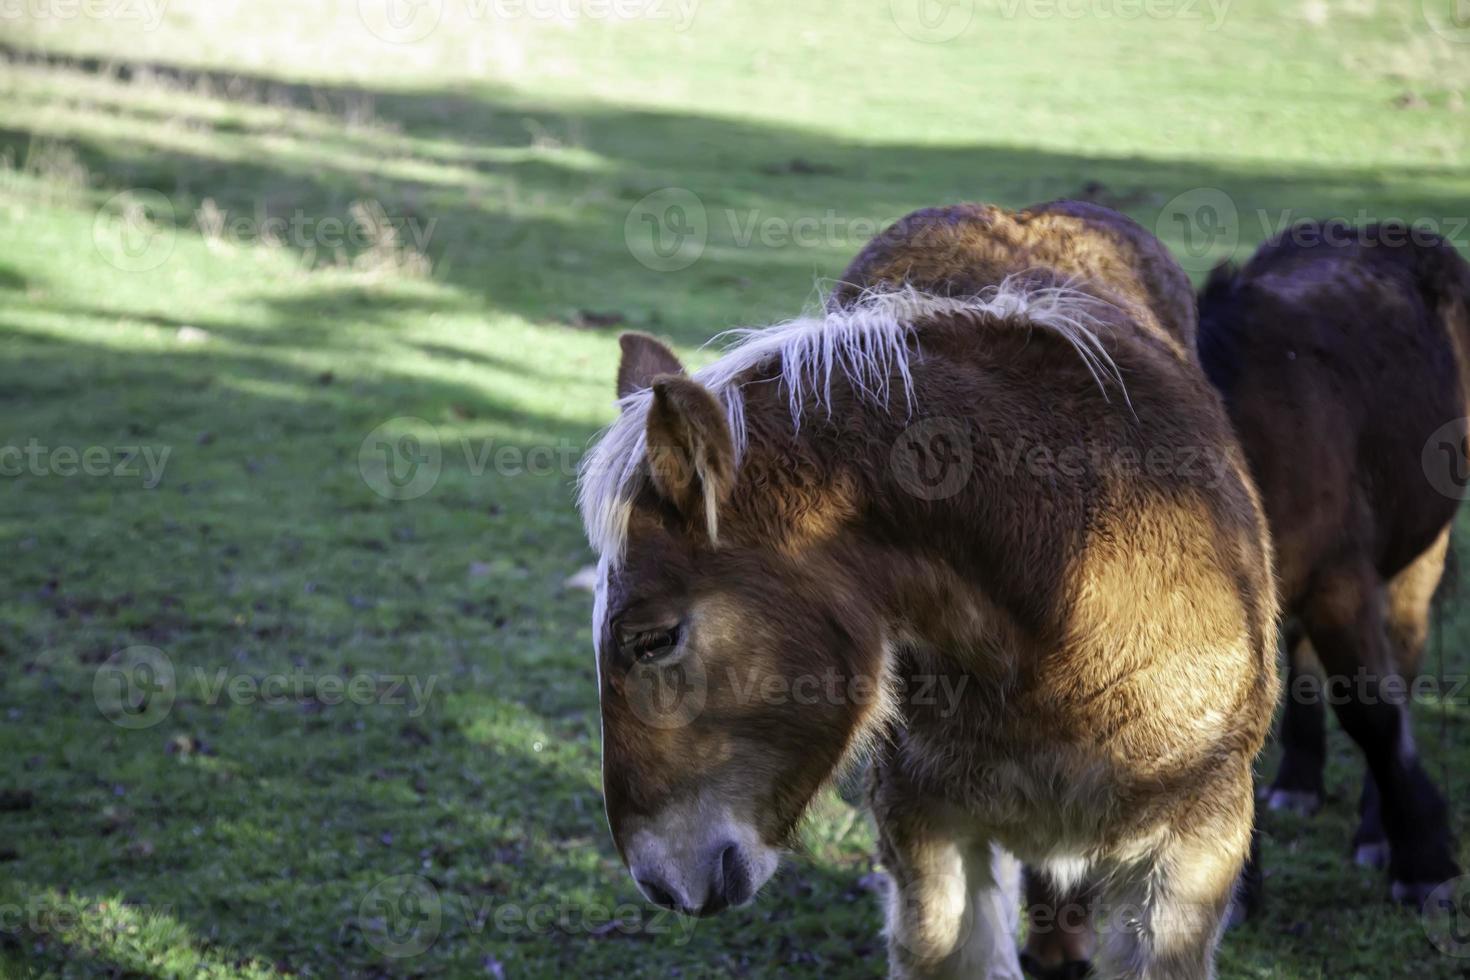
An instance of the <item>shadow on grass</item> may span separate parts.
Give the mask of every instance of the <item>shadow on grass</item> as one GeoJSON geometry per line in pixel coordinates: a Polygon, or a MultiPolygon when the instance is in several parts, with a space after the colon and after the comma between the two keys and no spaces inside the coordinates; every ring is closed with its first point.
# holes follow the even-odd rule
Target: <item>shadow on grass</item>
{"type": "MultiPolygon", "coordinates": [[[[748,311],[758,317],[787,313],[806,296],[814,276],[833,275],[871,232],[916,207],[969,198],[1017,206],[1058,197],[1085,197],[1126,210],[1177,248],[1199,250],[1196,273],[1234,250],[1238,257],[1282,222],[1284,213],[1355,216],[1368,197],[1398,216],[1435,218],[1448,228],[1466,212],[1463,201],[1410,185],[1419,180],[1462,175],[1450,167],[1403,167],[1388,171],[1101,157],[1035,150],[956,134],[946,146],[869,143],[761,122],[595,105],[549,105],[507,88],[481,84],[459,90],[423,92],[295,83],[261,75],[202,71],[170,64],[68,58],[0,44],[0,54],[18,65],[37,64],[114,79],[120,96],[110,109],[126,119],[138,112],[126,96],[129,83],[164,80],[185,93],[203,91],[304,114],[330,135],[239,125],[218,130],[219,156],[160,146],[140,118],[136,136],[104,138],[76,133],[63,137],[103,185],[92,194],[99,201],[129,187],[157,190],[172,199],[179,231],[199,234],[197,215],[207,199],[229,216],[324,219],[344,215],[353,200],[375,199],[398,221],[418,221],[437,279],[456,288],[465,310],[510,312],[537,323],[613,307],[685,341],[701,341],[729,323],[729,310],[748,311]],[[640,222],[643,196],[668,186],[688,190],[702,208],[703,252],[689,267],[662,273],[641,264],[658,236],[677,234],[676,215],[658,210],[640,222]],[[1223,189],[1237,213],[1223,216],[1187,199],[1183,224],[1169,207],[1176,195],[1204,188],[1223,189]],[[349,126],[345,113],[350,106],[371,106],[373,126],[349,126]],[[406,160],[432,164],[421,178],[406,179],[391,165],[406,160]],[[601,161],[588,170],[577,154],[601,161]]],[[[0,131],[0,146],[24,160],[37,131],[0,131]]],[[[318,258],[313,245],[287,241],[308,263],[318,258]]]]}

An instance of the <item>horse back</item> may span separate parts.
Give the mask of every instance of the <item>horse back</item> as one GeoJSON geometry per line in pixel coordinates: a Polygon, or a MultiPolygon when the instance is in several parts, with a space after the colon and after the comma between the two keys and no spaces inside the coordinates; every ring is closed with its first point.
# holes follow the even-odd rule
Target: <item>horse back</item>
{"type": "Polygon", "coordinates": [[[848,267],[832,297],[839,306],[868,289],[908,283],[945,295],[970,295],[1014,275],[1042,278],[1091,291],[1110,302],[1126,308],[1132,320],[1189,359],[1195,358],[1196,310],[1188,277],[1156,237],[1123,214],[1090,202],[1059,200],[1013,212],[992,205],[962,204],[922,209],[909,214],[866,245],[848,267]]]}
{"type": "MultiPolygon", "coordinates": [[[[1301,593],[1316,568],[1333,555],[1356,551],[1369,556],[1385,579],[1398,572],[1431,544],[1453,516],[1458,500],[1431,471],[1459,460],[1438,460],[1433,442],[1467,414],[1466,394],[1470,389],[1470,267],[1443,241],[1399,226],[1381,225],[1356,230],[1338,223],[1303,224],[1261,248],[1240,272],[1219,268],[1200,295],[1200,354],[1203,367],[1223,395],[1259,487],[1276,540],[1282,595],[1288,604],[1301,593]]],[[[1460,438],[1445,438],[1446,444],[1463,460],[1460,438]]]]}

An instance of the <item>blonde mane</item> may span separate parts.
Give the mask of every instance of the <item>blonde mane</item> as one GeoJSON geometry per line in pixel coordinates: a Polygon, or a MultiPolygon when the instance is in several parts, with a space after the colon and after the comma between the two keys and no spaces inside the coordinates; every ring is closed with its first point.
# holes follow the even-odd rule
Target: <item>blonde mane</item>
{"type": "MultiPolygon", "coordinates": [[[[786,389],[792,428],[799,431],[808,399],[831,414],[833,374],[839,375],[861,397],[887,407],[897,380],[910,415],[916,400],[910,367],[922,323],[940,316],[1003,320],[1044,328],[1063,338],[1074,348],[1106,396],[1105,377],[1113,380],[1126,397],[1121,375],[1096,333],[1106,312],[1117,308],[1092,294],[1068,285],[1039,285],[1033,277],[1013,274],[997,285],[969,297],[945,297],[907,287],[867,291],[851,304],[767,327],[734,329],[715,338],[735,338],[719,359],[691,375],[717,397],[725,408],[738,462],[747,445],[743,387],[759,369],[779,362],[778,382],[786,389]]],[[[652,395],[646,388],[617,400],[620,413],[582,463],[577,497],[589,541],[606,562],[617,563],[624,549],[633,501],[647,477],[644,467],[646,419],[652,395]]]]}

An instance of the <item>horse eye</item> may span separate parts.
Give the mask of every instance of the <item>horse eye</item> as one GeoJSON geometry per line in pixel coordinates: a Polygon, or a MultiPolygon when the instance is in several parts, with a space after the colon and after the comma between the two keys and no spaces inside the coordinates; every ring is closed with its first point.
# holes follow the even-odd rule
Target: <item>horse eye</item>
{"type": "Polygon", "coordinates": [[[679,639],[679,629],[674,628],[646,631],[626,637],[623,644],[624,651],[640,661],[652,660],[667,654],[676,647],[679,639]]]}

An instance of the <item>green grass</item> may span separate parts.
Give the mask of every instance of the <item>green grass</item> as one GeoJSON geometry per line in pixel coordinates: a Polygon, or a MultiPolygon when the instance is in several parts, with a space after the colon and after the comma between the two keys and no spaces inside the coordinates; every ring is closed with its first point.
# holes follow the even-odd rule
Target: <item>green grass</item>
{"type": "MultiPolygon", "coordinates": [[[[1232,251],[1240,257],[1286,214],[1429,218],[1465,247],[1470,206],[1470,50],[1432,32],[1413,3],[1230,3],[1220,24],[1181,17],[1036,17],[981,2],[957,39],[921,44],[898,29],[889,4],[702,3],[690,21],[474,20],[468,0],[446,0],[444,24],[419,43],[385,44],[362,27],[358,4],[171,2],[157,28],[58,15],[7,19],[0,97],[0,446],[45,453],[39,471],[0,477],[0,529],[9,599],[0,609],[0,865],[0,975],[879,976],[884,965],[867,821],[834,794],[822,800],[807,832],[809,847],[750,909],[691,925],[644,908],[611,848],[601,809],[587,595],[563,583],[587,560],[565,465],[610,416],[617,329],[627,325],[673,337],[687,354],[720,329],[795,313],[880,224],[918,206],[969,198],[1014,205],[1082,193],[1130,211],[1188,257],[1195,273],[1232,251]],[[703,210],[708,240],[695,261],[673,272],[649,269],[640,199],[668,186],[686,190],[703,210]],[[386,499],[359,449],[382,424],[442,450],[438,482],[413,500],[386,499]],[[111,723],[112,657],[140,646],[171,664],[173,703],[111,723]],[[340,228],[375,215],[396,227],[335,244],[340,228]],[[155,486],[145,461],[113,474],[132,446],[164,464],[155,486]],[[64,475],[90,446],[93,474],[64,475]]],[[[1330,805],[1313,821],[1270,815],[1268,915],[1225,939],[1222,977],[1454,977],[1469,963],[1436,953],[1416,916],[1386,904],[1383,878],[1346,864],[1358,770],[1351,746],[1334,734],[1330,805]]],[[[1420,707],[1420,742],[1466,836],[1467,707],[1420,707]]],[[[1448,671],[1467,669],[1467,607],[1452,597],[1443,638],[1448,671]]]]}

